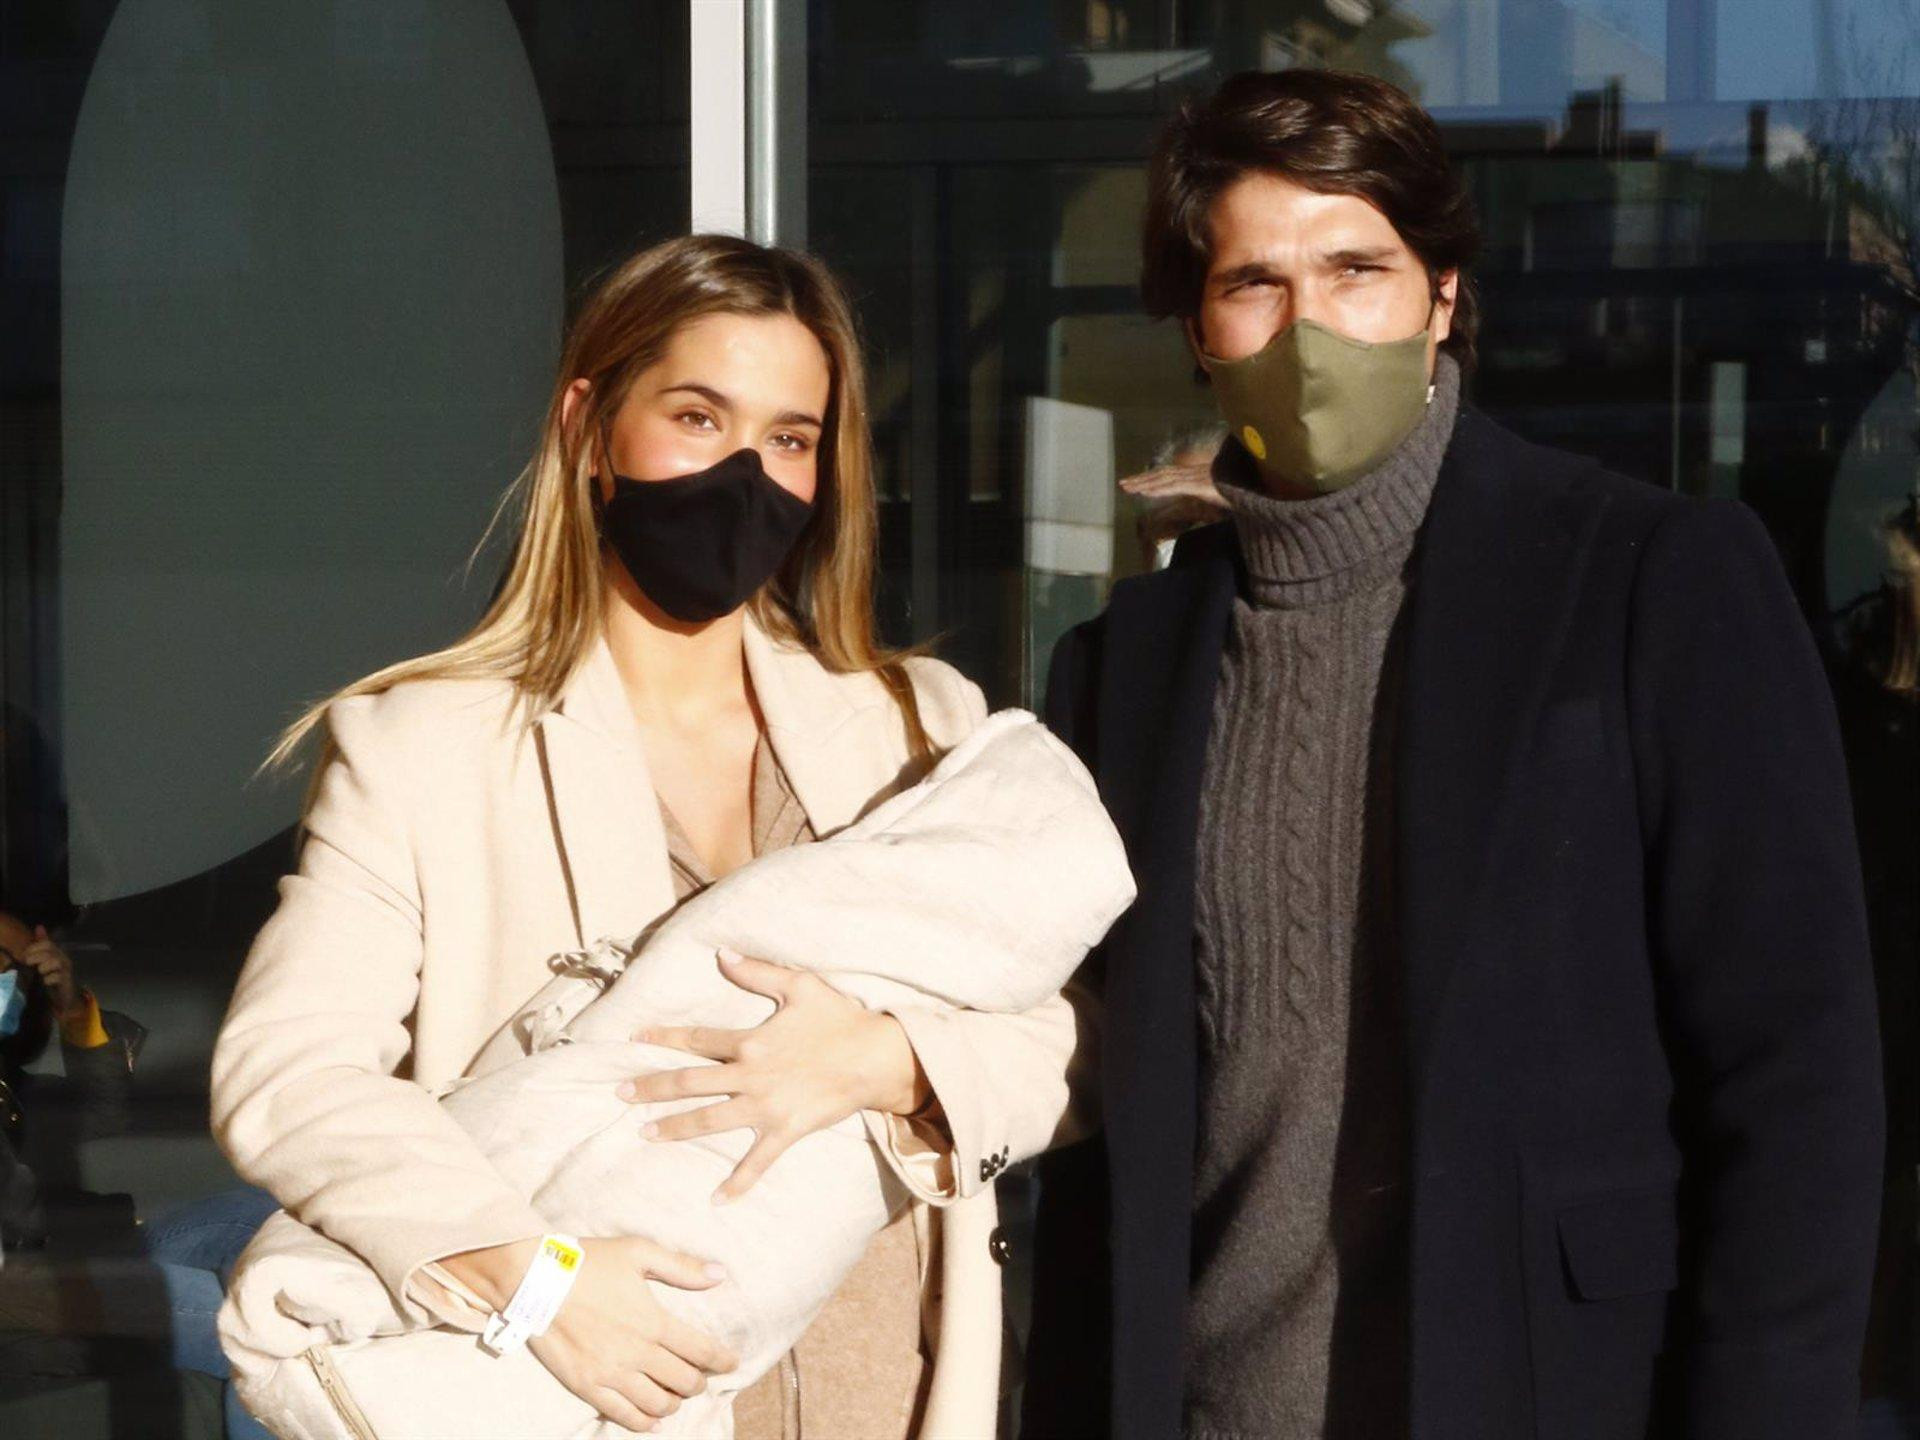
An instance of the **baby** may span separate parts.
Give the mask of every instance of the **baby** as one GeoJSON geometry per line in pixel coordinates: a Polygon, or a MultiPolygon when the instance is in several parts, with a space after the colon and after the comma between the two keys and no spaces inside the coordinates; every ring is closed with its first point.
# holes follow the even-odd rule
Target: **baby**
{"type": "MultiPolygon", "coordinates": [[[[706,1100],[635,1106],[617,1097],[617,1083],[640,1072],[709,1062],[628,1039],[642,1025],[749,1027],[767,1018],[773,1002],[727,983],[713,959],[721,947],[813,972],[869,1007],[945,1005],[1004,1012],[1028,1009],[1058,991],[1135,894],[1122,846],[1080,762],[1028,714],[1011,710],[991,717],[923,779],[829,839],[762,857],[683,903],[634,947],[606,942],[558,961],[562,973],[533,996],[441,1101],[504,1176],[523,1189],[554,1229],[582,1236],[638,1235],[724,1264],[729,1281],[707,1292],[655,1286],[664,1305],[733,1348],[741,1363],[662,1424],[659,1434],[729,1435],[732,1399],[787,1351],[908,1196],[857,1115],[795,1144],[736,1204],[715,1208],[708,1199],[752,1143],[747,1130],[664,1144],[641,1138],[643,1123],[706,1100]]],[[[411,1329],[380,1281],[355,1255],[282,1214],[272,1219],[242,1261],[220,1323],[241,1395],[262,1419],[289,1435],[416,1436],[428,1411],[444,1420],[433,1434],[511,1434],[537,1440],[627,1434],[559,1384],[524,1348],[497,1359],[458,1329],[411,1329]],[[315,1377],[343,1424],[319,1429],[286,1399],[290,1385],[312,1391],[315,1377]]]]}

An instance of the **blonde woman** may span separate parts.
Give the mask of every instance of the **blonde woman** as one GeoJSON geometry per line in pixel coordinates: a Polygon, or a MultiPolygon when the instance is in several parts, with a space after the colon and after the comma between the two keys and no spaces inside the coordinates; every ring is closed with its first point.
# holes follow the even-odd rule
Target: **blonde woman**
{"type": "MultiPolygon", "coordinates": [[[[375,1269],[400,1308],[421,1321],[507,1307],[545,1225],[433,1100],[549,975],[547,960],[602,936],[639,933],[689,895],[759,854],[834,831],[918,776],[985,717],[980,691],[939,661],[881,650],[870,628],[875,512],[862,366],[845,297],[817,261],[734,239],[692,236],[639,254],[605,280],[574,322],[524,495],[516,557],[498,598],[470,636],[359,681],[291,727],[275,759],[322,727],[328,740],[310,796],[301,861],[248,959],[214,1055],[215,1129],[240,1172],[375,1269]]],[[[749,1032],[688,1031],[649,1037],[719,1062],[702,1073],[716,1102],[660,1124],[658,1142],[747,1127],[757,1139],[715,1200],[742,1194],[794,1139],[868,1111],[918,1202],[880,1237],[792,1354],[734,1408],[741,1437],[989,1435],[997,1407],[1001,1323],[990,1182],[1004,1165],[1046,1147],[1063,1121],[1077,1018],[1065,998],[1020,1015],[861,1008],[817,978],[746,958],[731,962],[730,979],[779,1002],[774,1017],[749,1032]]],[[[701,1262],[638,1238],[590,1239],[579,1279],[534,1352],[559,1381],[617,1424],[644,1431],[734,1362],[715,1341],[666,1314],[647,1279],[693,1289],[723,1282],[701,1262]]],[[[657,1077],[634,1077],[626,1098],[656,1100],[657,1077]]]]}

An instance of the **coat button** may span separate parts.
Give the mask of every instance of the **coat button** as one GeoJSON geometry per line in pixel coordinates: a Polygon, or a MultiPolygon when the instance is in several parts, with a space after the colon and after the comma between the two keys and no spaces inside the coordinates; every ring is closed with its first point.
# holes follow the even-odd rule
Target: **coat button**
{"type": "Polygon", "coordinates": [[[989,1253],[995,1263],[1003,1266],[1008,1263],[1011,1253],[1011,1245],[1004,1228],[996,1226],[991,1233],[988,1242],[989,1253]]]}

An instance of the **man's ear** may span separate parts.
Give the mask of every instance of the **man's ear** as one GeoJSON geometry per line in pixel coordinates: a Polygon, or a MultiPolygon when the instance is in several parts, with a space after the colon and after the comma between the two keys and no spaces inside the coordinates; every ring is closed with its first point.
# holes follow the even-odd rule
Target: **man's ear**
{"type": "Polygon", "coordinates": [[[1183,317],[1182,328],[1194,365],[1194,378],[1197,383],[1209,383],[1206,349],[1200,332],[1198,315],[1183,317]]]}
{"type": "Polygon", "coordinates": [[[1457,268],[1441,272],[1435,281],[1436,301],[1436,322],[1434,339],[1436,344],[1443,342],[1450,337],[1453,316],[1457,300],[1460,276],[1457,268]]]}

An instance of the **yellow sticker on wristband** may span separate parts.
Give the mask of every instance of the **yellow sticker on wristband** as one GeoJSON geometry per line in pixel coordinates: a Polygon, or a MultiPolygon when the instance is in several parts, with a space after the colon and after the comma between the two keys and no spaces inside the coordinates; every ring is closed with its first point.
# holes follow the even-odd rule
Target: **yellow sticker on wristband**
{"type": "Polygon", "coordinates": [[[574,1270],[582,1257],[582,1250],[577,1246],[570,1244],[556,1236],[548,1235],[544,1240],[544,1251],[546,1256],[558,1263],[563,1270],[570,1271],[574,1270]]]}

